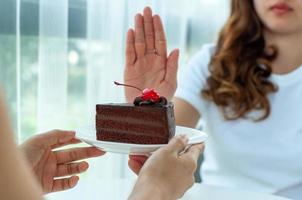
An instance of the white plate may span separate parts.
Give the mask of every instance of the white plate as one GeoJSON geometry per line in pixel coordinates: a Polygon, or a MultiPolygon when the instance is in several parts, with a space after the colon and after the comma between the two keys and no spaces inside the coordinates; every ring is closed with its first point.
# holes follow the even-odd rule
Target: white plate
{"type": "MultiPolygon", "coordinates": [[[[86,126],[84,127],[78,128],[76,131],[76,137],[82,141],[86,143],[96,147],[104,151],[108,152],[124,154],[139,155],[144,155],[149,154],[153,152],[157,149],[161,147],[165,146],[165,144],[161,145],[148,145],[140,144],[122,143],[116,142],[100,141],[96,139],[96,131],[94,126],[86,126]]],[[[207,137],[206,133],[203,132],[199,130],[186,127],[178,126],[176,126],[176,135],[184,134],[188,137],[189,141],[188,143],[189,145],[201,143],[205,141],[207,137]]]]}

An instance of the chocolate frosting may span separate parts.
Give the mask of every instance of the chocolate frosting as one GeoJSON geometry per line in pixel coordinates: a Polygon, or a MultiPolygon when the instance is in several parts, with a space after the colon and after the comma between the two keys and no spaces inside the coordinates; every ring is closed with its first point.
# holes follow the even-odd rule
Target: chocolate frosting
{"type": "Polygon", "coordinates": [[[161,107],[166,106],[168,102],[166,98],[162,96],[161,96],[158,102],[155,102],[151,100],[143,100],[142,97],[136,97],[133,103],[136,106],[148,106],[161,107]]]}

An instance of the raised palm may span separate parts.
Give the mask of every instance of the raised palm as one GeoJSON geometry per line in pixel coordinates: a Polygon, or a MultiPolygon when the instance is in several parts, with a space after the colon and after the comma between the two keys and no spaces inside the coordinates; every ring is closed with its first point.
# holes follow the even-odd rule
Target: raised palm
{"type": "MultiPolygon", "coordinates": [[[[126,65],[124,77],[126,84],[135,86],[142,89],[148,88],[156,90],[161,96],[165,96],[169,101],[172,98],[176,89],[176,79],[177,73],[179,52],[177,49],[172,51],[168,57],[167,54],[167,43],[162,23],[160,18],[158,15],[152,16],[152,11],[148,6],[144,10],[144,15],[138,14],[135,17],[135,30],[129,29],[127,34],[126,55],[126,65]]],[[[140,93],[139,91],[128,87],[125,90],[126,98],[128,102],[132,102],[140,93]]]]}

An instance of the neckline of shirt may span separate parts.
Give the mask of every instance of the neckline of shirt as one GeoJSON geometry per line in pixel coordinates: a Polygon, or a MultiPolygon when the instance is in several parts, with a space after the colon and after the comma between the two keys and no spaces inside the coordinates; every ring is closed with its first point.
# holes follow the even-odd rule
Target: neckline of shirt
{"type": "Polygon", "coordinates": [[[292,71],[288,73],[284,74],[275,74],[273,73],[270,78],[271,78],[272,81],[275,82],[280,85],[285,85],[289,84],[298,80],[302,80],[302,65],[299,66],[299,67],[292,71]]]}

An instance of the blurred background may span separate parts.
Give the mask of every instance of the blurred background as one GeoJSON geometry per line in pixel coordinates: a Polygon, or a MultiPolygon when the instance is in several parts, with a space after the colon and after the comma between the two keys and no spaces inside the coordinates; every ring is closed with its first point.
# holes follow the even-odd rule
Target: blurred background
{"type": "MultiPolygon", "coordinates": [[[[51,129],[74,129],[80,126],[93,123],[95,112],[95,104],[111,102],[117,103],[124,101],[123,88],[113,85],[114,80],[123,82],[125,34],[128,28],[133,26],[134,14],[142,11],[145,6],[150,6],[163,20],[167,36],[169,50],[179,48],[181,52],[180,67],[185,67],[189,58],[200,49],[203,44],[214,42],[221,27],[228,15],[229,9],[229,0],[0,0],[0,82],[6,96],[15,132],[15,138],[20,143],[32,135],[51,129]]],[[[113,177],[126,178],[134,176],[127,167],[128,156],[109,154],[104,157],[92,160],[91,170],[94,177],[113,177]]]]}

